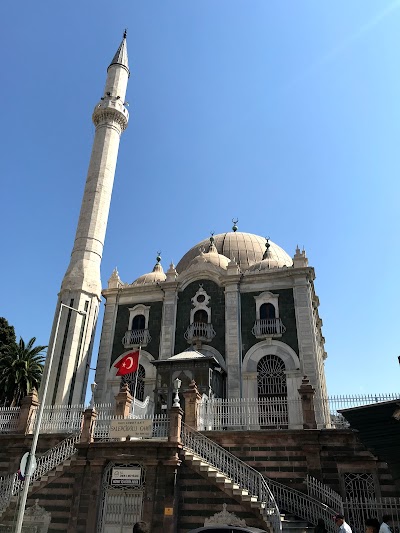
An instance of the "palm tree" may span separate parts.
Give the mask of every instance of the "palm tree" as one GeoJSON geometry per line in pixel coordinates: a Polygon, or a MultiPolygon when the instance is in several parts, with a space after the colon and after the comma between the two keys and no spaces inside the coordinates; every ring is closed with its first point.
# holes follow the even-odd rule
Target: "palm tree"
{"type": "Polygon", "coordinates": [[[0,357],[0,388],[3,401],[8,403],[12,406],[16,406],[20,404],[21,400],[34,389],[38,389],[42,378],[44,357],[42,353],[46,346],[34,346],[36,339],[34,336],[26,345],[21,337],[19,342],[9,346],[0,357]]]}

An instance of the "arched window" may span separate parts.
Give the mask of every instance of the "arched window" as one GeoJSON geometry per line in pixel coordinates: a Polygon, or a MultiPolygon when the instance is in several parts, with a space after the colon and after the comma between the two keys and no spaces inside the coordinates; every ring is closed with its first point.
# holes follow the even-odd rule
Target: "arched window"
{"type": "Polygon", "coordinates": [[[288,426],[287,402],[287,386],[284,361],[275,355],[267,355],[258,362],[257,369],[258,398],[259,400],[259,419],[261,427],[275,427],[280,428],[288,426]]]}
{"type": "Polygon", "coordinates": [[[260,307],[260,320],[267,319],[274,319],[276,316],[275,307],[273,304],[269,303],[263,303],[260,307]]]}
{"type": "Polygon", "coordinates": [[[142,365],[139,364],[138,371],[122,376],[121,381],[121,387],[126,384],[128,384],[131,395],[137,399],[143,402],[144,400],[144,389],[145,371],[142,365]]]}
{"type": "Polygon", "coordinates": [[[207,324],[208,322],[208,313],[204,310],[197,310],[194,315],[193,320],[194,323],[200,323],[207,324]]]}
{"type": "Polygon", "coordinates": [[[146,324],[145,316],[141,314],[137,315],[136,314],[132,320],[132,327],[131,329],[136,331],[138,330],[142,330],[146,329],[145,322],[146,324]]]}

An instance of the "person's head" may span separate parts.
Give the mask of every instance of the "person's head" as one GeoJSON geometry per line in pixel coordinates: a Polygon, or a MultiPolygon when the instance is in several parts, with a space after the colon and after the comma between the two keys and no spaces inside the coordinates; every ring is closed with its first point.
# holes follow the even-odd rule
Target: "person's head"
{"type": "Polygon", "coordinates": [[[337,514],[334,518],[335,523],[340,527],[344,522],[344,516],[340,514],[337,514]]]}
{"type": "Polygon", "coordinates": [[[149,533],[149,529],[147,523],[142,521],[135,523],[133,527],[133,533],[149,533]]]}
{"type": "Polygon", "coordinates": [[[391,522],[392,520],[392,519],[391,515],[384,515],[382,518],[382,522],[386,523],[387,524],[391,522]]]}
{"type": "Polygon", "coordinates": [[[379,521],[375,518],[370,518],[365,521],[366,531],[366,533],[378,533],[380,526],[379,521]]]}

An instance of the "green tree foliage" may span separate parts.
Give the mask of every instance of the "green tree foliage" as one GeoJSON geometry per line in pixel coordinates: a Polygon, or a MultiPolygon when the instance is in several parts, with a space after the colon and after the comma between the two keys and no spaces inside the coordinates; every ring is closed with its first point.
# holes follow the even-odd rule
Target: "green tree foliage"
{"type": "Polygon", "coordinates": [[[36,338],[30,339],[27,345],[21,337],[19,343],[15,343],[8,346],[0,356],[0,386],[2,403],[14,406],[20,405],[22,398],[32,391],[35,387],[38,390],[43,372],[43,365],[44,359],[43,352],[47,346],[34,346],[36,338]]]}
{"type": "Polygon", "coordinates": [[[0,317],[0,356],[4,352],[6,348],[10,346],[15,345],[16,341],[16,337],[14,327],[10,325],[4,317],[0,317]]]}

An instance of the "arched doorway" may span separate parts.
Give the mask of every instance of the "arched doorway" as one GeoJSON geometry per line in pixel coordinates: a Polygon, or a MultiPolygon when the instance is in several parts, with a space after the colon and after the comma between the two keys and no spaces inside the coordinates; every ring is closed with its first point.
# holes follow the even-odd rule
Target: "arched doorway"
{"type": "Polygon", "coordinates": [[[100,504],[98,525],[97,530],[98,533],[131,533],[133,525],[142,518],[143,499],[145,482],[145,470],[143,466],[139,464],[120,464],[110,463],[106,468],[103,474],[102,485],[102,495],[100,504]]]}
{"type": "Polygon", "coordinates": [[[285,369],[285,365],[282,359],[275,355],[269,354],[260,359],[257,365],[257,383],[259,407],[259,421],[261,427],[265,427],[288,428],[288,422],[287,387],[285,369]]]}

